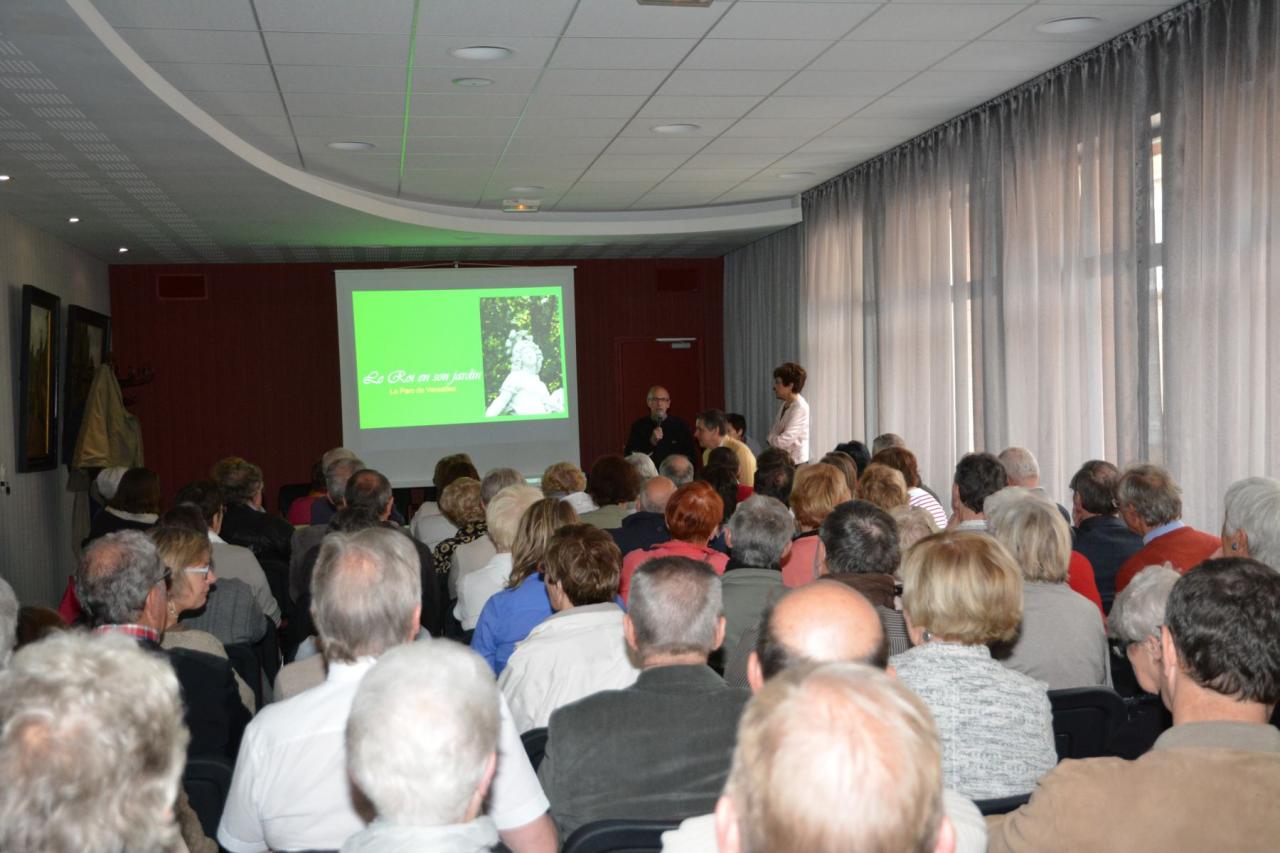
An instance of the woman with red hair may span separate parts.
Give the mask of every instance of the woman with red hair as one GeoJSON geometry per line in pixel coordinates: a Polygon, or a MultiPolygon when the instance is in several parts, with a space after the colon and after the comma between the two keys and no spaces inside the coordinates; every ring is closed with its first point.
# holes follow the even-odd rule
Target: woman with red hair
{"type": "Polygon", "coordinates": [[[695,481],[680,487],[671,496],[665,509],[665,523],[672,538],[668,541],[629,552],[624,559],[619,592],[625,602],[628,597],[631,578],[640,565],[656,557],[681,556],[708,563],[717,574],[723,574],[728,563],[728,556],[709,547],[708,543],[716,534],[723,518],[723,501],[714,488],[705,481],[695,481]]]}

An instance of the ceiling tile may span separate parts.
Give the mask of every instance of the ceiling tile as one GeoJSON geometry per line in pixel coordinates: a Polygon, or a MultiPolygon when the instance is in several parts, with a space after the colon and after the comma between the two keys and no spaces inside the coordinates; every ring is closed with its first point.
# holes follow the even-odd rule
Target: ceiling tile
{"type": "Polygon", "coordinates": [[[656,95],[648,100],[638,114],[642,117],[647,116],[677,115],[698,116],[709,118],[737,118],[743,116],[761,100],[758,96],[690,96],[656,95]]]}
{"type": "Polygon", "coordinates": [[[286,92],[284,96],[291,116],[403,116],[404,106],[403,96],[392,93],[367,93],[363,94],[341,93],[308,93],[286,92]]]}
{"type": "Polygon", "coordinates": [[[511,170],[504,161],[492,174],[489,181],[489,192],[511,192],[510,187],[519,186],[540,185],[546,187],[546,192],[563,191],[573,184],[581,174],[581,169],[569,170],[531,169],[511,170]]]}
{"type": "Polygon", "coordinates": [[[454,170],[458,172],[473,171],[483,171],[485,181],[498,161],[498,154],[460,154],[426,153],[406,155],[405,168],[416,170],[454,170]]]}
{"type": "Polygon", "coordinates": [[[773,96],[763,101],[748,116],[753,118],[841,118],[850,115],[872,102],[874,96],[773,96]]]}
{"type": "Polygon", "coordinates": [[[936,126],[937,122],[930,118],[879,118],[858,116],[845,121],[825,132],[824,136],[887,138],[888,137],[905,138],[917,135],[936,126]]]}
{"type": "Polygon", "coordinates": [[[211,115],[238,115],[277,116],[285,114],[279,93],[271,92],[188,92],[187,97],[211,115]]]}
{"type": "Polygon", "coordinates": [[[708,143],[705,137],[659,137],[655,135],[647,137],[619,137],[611,142],[607,150],[608,154],[646,154],[653,153],[660,154],[691,153],[698,150],[708,143]]]}
{"type": "Polygon", "coordinates": [[[745,137],[741,138],[720,137],[710,142],[703,151],[710,153],[743,154],[768,154],[783,155],[804,144],[810,137],[754,138],[745,137]]]}
{"type": "Polygon", "coordinates": [[[576,0],[537,0],[533,2],[517,0],[432,0],[422,4],[419,23],[419,33],[424,34],[452,36],[560,36],[576,0]]]}
{"type": "Polygon", "coordinates": [[[769,95],[790,76],[790,72],[784,70],[760,71],[676,70],[662,86],[659,95],[769,95]]]}
{"type": "Polygon", "coordinates": [[[281,114],[271,116],[219,116],[216,120],[233,133],[254,142],[264,137],[283,137],[290,136],[292,132],[287,118],[281,114]]]}
{"type": "Polygon", "coordinates": [[[830,39],[839,37],[879,8],[879,4],[867,3],[754,2],[735,4],[710,33],[712,38],[758,38],[764,36],[780,39],[830,39]]]}
{"type": "Polygon", "coordinates": [[[565,33],[569,37],[607,37],[625,33],[632,37],[649,38],[697,38],[703,36],[725,11],[727,5],[717,4],[707,8],[688,7],[682,8],[655,6],[641,6],[633,2],[619,2],[615,0],[581,0],[565,33]]]}
{"type": "Polygon", "coordinates": [[[413,0],[363,0],[355,4],[348,0],[256,0],[256,7],[263,31],[358,33],[388,33],[407,35],[411,29],[414,5],[413,0]]]}
{"type": "Polygon", "coordinates": [[[673,169],[669,168],[634,169],[619,169],[611,167],[603,167],[598,163],[583,173],[581,183],[611,182],[644,183],[651,185],[662,180],[672,173],[673,169]]]}
{"type": "Polygon", "coordinates": [[[445,69],[435,68],[416,68],[414,72],[413,92],[434,93],[461,92],[480,98],[496,94],[526,94],[532,91],[538,79],[539,69],[509,67],[489,69],[479,72],[472,72],[454,68],[445,69]],[[454,80],[467,77],[479,77],[492,80],[491,84],[480,87],[468,87],[455,84],[454,80]]]}
{"type": "Polygon", "coordinates": [[[385,116],[381,117],[353,115],[339,116],[300,116],[294,115],[291,119],[294,130],[299,136],[321,136],[333,140],[359,140],[367,136],[399,136],[403,130],[403,116],[385,116]]]}
{"type": "Polygon", "coordinates": [[[513,51],[512,55],[504,59],[479,61],[456,58],[449,54],[450,50],[471,45],[481,40],[456,36],[424,35],[420,30],[416,45],[415,62],[416,67],[441,67],[468,68],[482,75],[485,69],[508,67],[541,67],[545,65],[556,45],[557,39],[549,37],[522,37],[504,36],[492,40],[501,42],[501,46],[513,51]]]}
{"type": "Polygon", "coordinates": [[[877,117],[900,118],[926,118],[935,120],[935,124],[959,114],[972,106],[973,102],[962,99],[942,97],[913,97],[887,96],[877,100],[856,114],[858,118],[877,117]]]}
{"type": "Polygon", "coordinates": [[[884,6],[859,26],[848,38],[852,40],[936,40],[945,41],[968,40],[983,36],[987,31],[1018,13],[1018,5],[1010,4],[925,3],[893,3],[884,6]]]}
{"type": "Polygon", "coordinates": [[[509,154],[553,154],[557,153],[574,154],[600,154],[609,144],[612,138],[598,138],[578,137],[574,138],[514,136],[508,142],[506,149],[509,154]]]}
{"type": "Polygon", "coordinates": [[[631,117],[647,102],[644,96],[574,95],[555,95],[535,94],[527,99],[527,105],[523,113],[528,116],[592,117],[598,118],[631,117]]]}
{"type": "Polygon", "coordinates": [[[451,93],[414,93],[412,103],[412,114],[419,116],[517,116],[521,114],[528,99],[525,94],[475,93],[459,90],[451,93]]]}
{"type": "Polygon", "coordinates": [[[374,93],[393,94],[403,98],[406,77],[404,69],[388,66],[292,65],[278,65],[274,68],[282,90],[286,93],[374,93]]]}
{"type": "Polygon", "coordinates": [[[215,62],[237,64],[264,64],[268,61],[258,32],[149,29],[119,28],[118,32],[141,58],[149,62],[215,62]]]}
{"type": "Polygon", "coordinates": [[[912,77],[914,72],[906,71],[820,71],[806,70],[799,73],[780,90],[778,94],[797,96],[810,95],[814,96],[851,95],[875,96],[885,94],[912,77]]]}
{"type": "Polygon", "coordinates": [[[572,95],[582,94],[591,95],[647,95],[653,92],[667,74],[661,70],[611,70],[547,69],[538,85],[538,93],[543,94],[572,95]]]}
{"type": "Polygon", "coordinates": [[[689,159],[689,154],[623,154],[605,153],[597,160],[593,168],[617,169],[623,171],[648,168],[655,169],[664,169],[669,172],[685,164],[689,159]]]}
{"type": "Polygon", "coordinates": [[[215,63],[152,63],[152,67],[174,86],[183,92],[202,91],[243,92],[276,92],[276,84],[269,65],[238,65],[215,63]]]}
{"type": "Polygon", "coordinates": [[[267,32],[265,37],[273,65],[389,66],[402,69],[407,65],[409,41],[406,35],[347,33],[315,33],[267,32]]]}
{"type": "Polygon", "coordinates": [[[432,116],[414,115],[410,118],[409,135],[472,136],[508,137],[516,125],[516,118],[509,116],[432,116]]]}
{"type": "Polygon", "coordinates": [[[507,136],[446,136],[409,134],[408,142],[409,153],[500,155],[507,143],[507,136]]]}
{"type": "Polygon", "coordinates": [[[835,119],[823,118],[794,119],[790,118],[750,118],[740,120],[723,133],[726,138],[738,137],[775,138],[789,135],[812,136],[823,132],[835,123],[835,119]]]}
{"type": "Polygon", "coordinates": [[[1098,44],[1120,34],[1152,17],[1155,11],[1150,5],[1130,5],[1038,4],[1019,13],[984,36],[989,40],[1074,42],[1090,44],[1098,44]],[[1086,32],[1054,35],[1042,33],[1034,29],[1037,24],[1065,17],[1085,17],[1098,17],[1103,23],[1096,29],[1086,32]]]}
{"type": "Polygon", "coordinates": [[[917,96],[924,97],[953,96],[966,99],[984,99],[993,97],[1025,81],[1025,75],[1020,72],[952,71],[925,71],[893,91],[894,96],[917,96]]]}
{"type": "Polygon", "coordinates": [[[1002,42],[979,40],[968,44],[937,64],[933,70],[982,71],[1019,71],[1027,75],[1033,75],[1048,70],[1073,58],[1086,50],[1086,46],[1071,42],[1060,42],[1028,41],[1022,42],[1006,41],[1002,42]]]}
{"type": "Polygon", "coordinates": [[[95,0],[93,5],[113,27],[153,28],[199,30],[239,30],[256,32],[257,27],[249,0],[227,0],[213,4],[205,0],[95,0]]]}
{"type": "Polygon", "coordinates": [[[714,38],[703,40],[681,66],[685,69],[740,70],[796,70],[804,67],[831,44],[829,40],[743,39],[723,39],[714,38]]]}
{"type": "Polygon", "coordinates": [[[572,153],[564,152],[558,153],[516,154],[510,152],[503,157],[502,166],[505,171],[522,172],[543,170],[558,171],[587,168],[595,159],[595,155],[590,153],[572,153]]]}
{"type": "Polygon", "coordinates": [[[655,116],[653,117],[638,117],[626,125],[622,132],[623,136],[653,137],[662,136],[651,129],[656,126],[671,124],[683,124],[692,123],[698,125],[696,130],[678,135],[682,137],[701,138],[705,139],[717,136],[725,130],[733,123],[733,119],[693,119],[686,117],[655,116]]]}
{"type": "Polygon", "coordinates": [[[758,173],[761,169],[752,167],[734,168],[695,168],[687,165],[673,172],[668,180],[697,185],[709,182],[722,182],[726,184],[735,184],[747,179],[758,173]]]}
{"type": "Polygon", "coordinates": [[[743,154],[709,153],[705,152],[693,155],[684,165],[691,169],[720,169],[724,168],[739,169],[744,169],[748,168],[758,170],[768,166],[778,158],[773,154],[743,154]]]}
{"type": "Polygon", "coordinates": [[[834,45],[812,65],[812,70],[837,71],[913,71],[926,69],[967,43],[962,41],[844,41],[834,45]]]}
{"type": "Polygon", "coordinates": [[[334,140],[330,137],[318,136],[302,136],[289,139],[290,144],[298,146],[306,157],[312,154],[321,154],[328,158],[332,158],[338,154],[342,155],[344,159],[383,154],[395,154],[399,152],[401,136],[382,136],[374,137],[365,135],[361,137],[360,141],[369,142],[377,147],[372,151],[336,152],[332,149],[328,148],[328,144],[334,140]]]}
{"type": "Polygon", "coordinates": [[[525,137],[611,137],[617,134],[628,121],[626,117],[602,118],[570,118],[543,116],[526,116],[521,121],[517,130],[517,135],[525,137]]]}
{"type": "Polygon", "coordinates": [[[679,64],[696,42],[692,39],[594,38],[567,38],[561,40],[550,63],[553,68],[601,69],[620,68],[641,68],[669,70],[679,64]]]}

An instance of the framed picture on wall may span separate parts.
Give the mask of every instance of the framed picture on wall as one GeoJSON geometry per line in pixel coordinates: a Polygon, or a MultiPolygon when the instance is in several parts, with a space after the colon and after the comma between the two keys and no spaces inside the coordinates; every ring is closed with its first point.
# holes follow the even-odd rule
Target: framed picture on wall
{"type": "Polygon", "coordinates": [[[83,417],[84,409],[97,368],[106,361],[110,352],[110,317],[77,305],[68,307],[65,372],[61,412],[62,428],[61,448],[63,461],[70,466],[83,417]]]}
{"type": "Polygon", "coordinates": [[[60,300],[57,296],[30,285],[23,285],[22,296],[19,371],[19,409],[17,468],[19,472],[50,470],[57,466],[57,413],[58,341],[60,300]]]}

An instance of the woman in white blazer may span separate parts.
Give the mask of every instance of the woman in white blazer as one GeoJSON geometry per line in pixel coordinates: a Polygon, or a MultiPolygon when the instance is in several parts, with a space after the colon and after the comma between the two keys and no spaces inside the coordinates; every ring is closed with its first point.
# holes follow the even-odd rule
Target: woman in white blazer
{"type": "Polygon", "coordinates": [[[789,453],[793,463],[799,465],[809,460],[809,405],[800,393],[804,386],[807,375],[804,367],[792,362],[785,362],[773,370],[773,388],[775,395],[782,403],[778,416],[767,437],[767,444],[789,453]]]}

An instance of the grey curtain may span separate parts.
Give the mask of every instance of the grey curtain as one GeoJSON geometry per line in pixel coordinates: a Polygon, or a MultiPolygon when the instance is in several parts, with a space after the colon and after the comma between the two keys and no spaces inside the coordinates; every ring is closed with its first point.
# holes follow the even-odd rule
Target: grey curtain
{"type": "Polygon", "coordinates": [[[798,225],[757,241],[726,256],[724,271],[725,389],[727,411],[741,412],[747,420],[749,435],[762,445],[776,415],[777,404],[771,389],[772,370],[783,361],[800,361],[798,304],[801,290],[803,227],[798,225]]]}
{"type": "Polygon", "coordinates": [[[918,455],[927,481],[945,488],[956,458],[968,450],[1023,444],[1038,453],[1045,486],[1064,503],[1072,472],[1087,458],[1166,462],[1183,486],[1187,520],[1212,530],[1221,522],[1221,495],[1232,480],[1250,474],[1276,475],[1280,460],[1280,371],[1275,335],[1280,307],[1274,264],[1280,245],[1280,104],[1278,4],[1265,0],[1213,0],[1185,5],[805,195],[801,358],[810,369],[813,452],[821,453],[842,439],[901,432],[918,455]]]}

